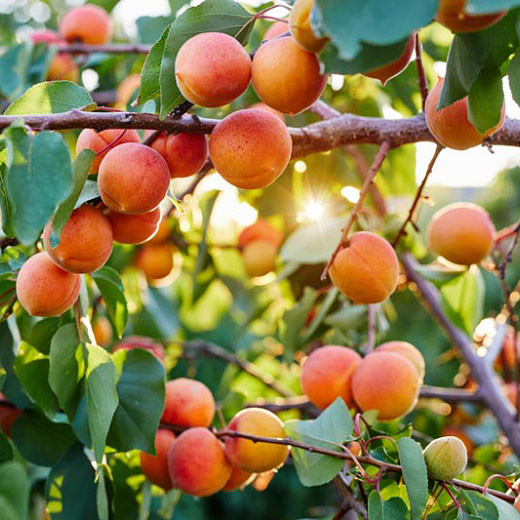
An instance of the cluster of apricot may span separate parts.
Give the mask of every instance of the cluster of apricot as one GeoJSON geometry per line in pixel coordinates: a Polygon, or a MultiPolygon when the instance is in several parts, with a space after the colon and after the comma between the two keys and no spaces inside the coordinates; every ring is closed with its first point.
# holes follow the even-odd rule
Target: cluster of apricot
{"type": "Polygon", "coordinates": [[[276,469],[283,464],[288,454],[288,446],[262,442],[255,443],[245,438],[232,436],[235,434],[250,434],[273,438],[285,438],[283,424],[277,416],[266,410],[258,408],[248,408],[237,413],[227,426],[224,441],[209,429],[215,415],[215,401],[209,389],[201,382],[184,378],[179,378],[166,383],[165,406],[161,420],[162,427],[157,432],[155,440],[156,456],[141,452],[141,469],[149,481],[167,490],[175,488],[194,496],[207,496],[222,490],[229,491],[242,488],[254,479],[256,474],[276,469]],[[178,436],[172,429],[185,429],[178,436]]]}

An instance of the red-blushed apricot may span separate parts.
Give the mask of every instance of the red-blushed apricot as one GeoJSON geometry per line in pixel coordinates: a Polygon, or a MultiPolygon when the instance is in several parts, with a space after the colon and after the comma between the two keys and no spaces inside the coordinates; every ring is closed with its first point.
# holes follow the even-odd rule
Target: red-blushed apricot
{"type": "Polygon", "coordinates": [[[376,350],[378,352],[393,352],[403,356],[410,361],[416,370],[421,382],[424,380],[425,372],[425,361],[423,356],[419,350],[413,345],[404,341],[391,341],[380,345],[376,350]]]}
{"type": "Polygon", "coordinates": [[[89,149],[97,153],[91,164],[90,173],[97,173],[99,169],[101,162],[111,149],[124,143],[140,143],[139,135],[136,130],[132,129],[125,130],[119,129],[109,129],[98,132],[92,129],[84,129],[80,133],[76,142],[76,155],[85,149],[89,149]],[[109,148],[112,143],[113,146],[109,148]]]}
{"type": "Polygon", "coordinates": [[[474,15],[466,12],[466,8],[467,0],[440,0],[438,9],[435,17],[437,21],[454,32],[464,33],[478,31],[487,28],[500,20],[506,14],[507,10],[485,14],[478,14],[474,15]]]}
{"type": "Polygon", "coordinates": [[[469,457],[471,457],[474,450],[475,446],[472,440],[466,433],[463,429],[457,426],[446,426],[442,431],[442,436],[446,437],[447,436],[451,436],[459,438],[464,444],[466,448],[469,457]]]}
{"type": "Polygon", "coordinates": [[[158,230],[156,234],[149,240],[148,244],[157,244],[162,243],[166,241],[170,238],[172,231],[172,227],[169,220],[167,216],[164,216],[160,221],[158,230]]]}
{"type": "Polygon", "coordinates": [[[468,115],[468,101],[467,97],[459,100],[450,105],[438,110],[437,109],[444,82],[444,78],[439,78],[438,82],[428,95],[425,106],[425,113],[427,125],[430,131],[437,141],[446,147],[459,150],[467,149],[480,144],[488,137],[492,135],[502,127],[505,117],[505,105],[502,106],[501,118],[497,125],[489,129],[483,134],[479,133],[469,120],[468,115]]]}
{"type": "Polygon", "coordinates": [[[292,141],[289,133],[283,122],[275,116],[264,111],[251,109],[244,109],[232,113],[219,122],[214,129],[210,141],[210,155],[216,169],[222,177],[235,186],[245,189],[255,189],[267,187],[275,181],[283,172],[290,161],[292,149],[292,141]]]}
{"type": "Polygon", "coordinates": [[[184,431],[175,441],[170,449],[168,457],[168,468],[173,487],[177,488],[188,494],[196,496],[208,496],[217,492],[223,488],[231,475],[232,467],[227,458],[222,444],[215,435],[205,428],[197,427],[184,431]]]}
{"type": "Polygon", "coordinates": [[[166,490],[172,489],[172,484],[169,473],[168,466],[168,453],[175,440],[175,434],[167,429],[159,429],[156,434],[155,439],[155,446],[156,456],[140,451],[140,458],[141,470],[150,482],[166,490]]]}
{"type": "MultiPolygon", "coordinates": [[[[288,452],[288,446],[261,442],[254,442],[248,439],[236,437],[225,437],[225,448],[226,454],[231,463],[245,471],[256,473],[267,471],[281,466],[287,458],[288,452]]],[[[285,438],[284,426],[280,419],[273,413],[264,409],[256,408],[246,408],[235,415],[228,425],[228,430],[241,433],[273,438],[285,438]]]]}
{"type": "Polygon", "coordinates": [[[242,256],[246,273],[251,277],[258,277],[263,276],[270,272],[274,271],[276,266],[275,262],[278,248],[272,242],[264,240],[255,240],[249,243],[242,249],[242,256]]]}
{"type": "Polygon", "coordinates": [[[146,244],[141,247],[138,252],[135,259],[135,264],[138,269],[142,271],[149,280],[159,280],[165,278],[171,273],[174,265],[173,258],[174,248],[172,244],[165,242],[166,243],[150,244],[146,244]]]}
{"type": "Polygon", "coordinates": [[[150,351],[155,357],[162,361],[164,360],[165,355],[165,351],[163,345],[153,340],[153,339],[141,336],[129,336],[124,338],[118,343],[113,347],[113,352],[123,349],[129,350],[133,349],[138,348],[150,351]]]}
{"type": "Polygon", "coordinates": [[[264,34],[263,40],[271,40],[289,32],[289,25],[288,20],[284,21],[279,20],[271,24],[264,34]]]}
{"type": "Polygon", "coordinates": [[[211,425],[215,411],[215,402],[212,394],[208,387],[202,383],[196,380],[185,378],[177,378],[166,383],[165,406],[161,421],[170,424],[178,426],[195,427],[207,427],[211,425]]]}
{"type": "Polygon", "coordinates": [[[249,483],[253,480],[255,474],[248,472],[244,471],[237,467],[233,467],[231,474],[228,480],[225,485],[222,489],[224,491],[232,491],[242,489],[249,483]]]}
{"type": "Polygon", "coordinates": [[[336,287],[355,303],[363,303],[367,304],[382,302],[392,294],[396,287],[399,273],[399,265],[395,251],[384,238],[369,232],[355,232],[349,238],[349,244],[338,252],[329,271],[330,277],[336,287]]]}
{"type": "Polygon", "coordinates": [[[317,37],[314,33],[311,24],[311,12],[314,6],[314,0],[297,0],[294,4],[290,14],[289,23],[290,32],[295,41],[307,51],[316,53],[322,50],[329,40],[327,37],[317,37]]]}
{"type": "Polygon", "coordinates": [[[179,50],[175,62],[175,74],[178,88],[186,99],[194,104],[206,107],[219,107],[230,103],[242,94],[247,88],[251,79],[251,60],[248,54],[238,41],[225,33],[213,32],[206,32],[194,36],[185,42],[179,50]]]}
{"type": "Polygon", "coordinates": [[[400,418],[412,410],[417,400],[420,383],[417,371],[410,361],[403,356],[392,352],[374,352],[364,358],[356,369],[352,378],[352,391],[355,402],[362,411],[378,410],[378,419],[384,421],[400,418]]]}
{"type": "Polygon", "coordinates": [[[126,77],[119,85],[116,90],[116,100],[115,107],[124,110],[126,109],[129,102],[132,98],[137,89],[140,87],[140,74],[134,73],[126,77]]]}
{"type": "Polygon", "coordinates": [[[77,299],[80,291],[81,277],[77,274],[65,271],[57,266],[45,252],[41,252],[34,255],[25,262],[18,274],[16,284],[17,297],[22,307],[31,315],[44,317],[60,315],[71,307],[77,299]]]}
{"type": "Polygon", "coordinates": [[[111,343],[113,335],[112,327],[109,320],[105,316],[100,316],[94,320],[92,326],[93,331],[96,342],[98,345],[105,346],[111,343]]]}
{"type": "Polygon", "coordinates": [[[283,234],[267,220],[263,219],[258,219],[255,223],[243,229],[238,238],[238,248],[242,249],[249,243],[253,241],[260,240],[271,242],[278,248],[283,241],[283,234]]]}
{"type": "Polygon", "coordinates": [[[109,221],[102,211],[92,206],[86,204],[74,210],[62,230],[59,245],[55,247],[51,247],[52,220],[47,224],[44,230],[43,237],[45,248],[50,257],[58,266],[67,271],[77,273],[91,273],[104,265],[110,256],[113,245],[113,237],[112,228],[109,221]]]}
{"type": "Polygon", "coordinates": [[[295,115],[309,108],[320,96],[326,85],[327,76],[321,72],[320,62],[316,54],[306,51],[295,42],[292,37],[281,37],[267,42],[258,49],[253,59],[252,72],[253,85],[258,95],[263,102],[282,113],[295,115]]]}
{"type": "Polygon", "coordinates": [[[488,214],[482,207],[471,203],[455,203],[446,206],[435,213],[429,225],[427,233],[429,248],[439,255],[456,264],[467,265],[478,263],[486,257],[490,251],[495,239],[495,227],[488,214]]]}
{"type": "Polygon", "coordinates": [[[168,190],[170,182],[170,175],[168,165],[162,156],[151,148],[139,143],[123,143],[110,150],[102,161],[99,169],[98,180],[99,191],[104,204],[114,211],[127,214],[140,214],[147,213],[155,209],[163,200],[168,190]]]}
{"type": "Polygon", "coordinates": [[[400,74],[407,66],[411,58],[414,48],[414,40],[415,36],[412,34],[409,38],[408,42],[398,59],[388,64],[384,65],[363,73],[363,75],[379,80],[382,84],[384,86],[388,80],[400,74]]]}
{"type": "Polygon", "coordinates": [[[309,355],[304,364],[301,376],[301,385],[304,392],[313,404],[322,409],[326,408],[338,397],[342,398],[350,409],[354,404],[352,393],[352,377],[355,370],[362,360],[361,356],[353,349],[341,346],[331,345],[316,349],[309,355]]]}
{"type": "Polygon", "coordinates": [[[62,17],[59,24],[59,33],[65,40],[71,43],[77,42],[87,44],[105,44],[110,38],[111,31],[110,24],[110,19],[108,13],[100,7],[93,5],[85,5],[68,10],[62,17]]]}
{"type": "Polygon", "coordinates": [[[138,215],[128,215],[119,213],[109,210],[107,216],[112,227],[114,241],[124,244],[139,244],[150,240],[158,231],[161,220],[161,209],[158,207],[150,212],[138,215]]]}
{"type": "Polygon", "coordinates": [[[428,476],[433,479],[445,481],[455,478],[465,470],[467,463],[467,451],[465,445],[459,438],[451,436],[446,436],[431,441],[426,447],[423,452],[428,472],[428,476]]]}
{"type": "Polygon", "coordinates": [[[261,102],[257,102],[259,103],[255,103],[248,108],[252,109],[263,110],[272,114],[279,118],[283,121],[285,121],[285,117],[282,113],[275,109],[261,102]]]}

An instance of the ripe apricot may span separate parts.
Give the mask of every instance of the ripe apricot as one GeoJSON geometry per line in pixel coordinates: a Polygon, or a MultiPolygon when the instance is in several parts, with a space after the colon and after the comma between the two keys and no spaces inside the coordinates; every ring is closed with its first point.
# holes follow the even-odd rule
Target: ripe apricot
{"type": "Polygon", "coordinates": [[[313,351],[304,363],[301,378],[301,385],[304,392],[313,404],[322,409],[327,408],[337,397],[341,397],[350,409],[354,404],[352,393],[352,377],[356,368],[361,363],[362,357],[353,349],[341,346],[332,345],[319,348],[313,351]]]}
{"type": "Polygon", "coordinates": [[[113,336],[112,327],[108,319],[104,316],[100,316],[93,322],[92,327],[95,339],[97,344],[103,346],[110,344],[113,336]]]}
{"type": "Polygon", "coordinates": [[[238,248],[242,249],[249,243],[253,241],[260,240],[271,242],[278,248],[283,241],[283,234],[267,220],[263,219],[258,219],[255,223],[243,229],[238,238],[238,248]]]}
{"type": "Polygon", "coordinates": [[[45,252],[40,252],[28,259],[18,273],[16,284],[17,297],[22,307],[31,315],[44,317],[60,315],[71,307],[77,299],[80,291],[81,279],[79,275],[65,271],[57,266],[45,252]]]}
{"type": "Polygon", "coordinates": [[[280,118],[284,122],[285,118],[284,114],[283,114],[277,110],[261,102],[257,102],[259,103],[255,103],[248,108],[252,109],[263,110],[272,114],[280,118]]]}
{"type": "Polygon", "coordinates": [[[289,23],[290,32],[295,41],[307,51],[316,53],[322,50],[329,40],[327,37],[319,38],[314,33],[311,24],[311,14],[314,4],[314,0],[297,0],[294,4],[290,14],[289,23]]]}
{"type": "Polygon", "coordinates": [[[141,214],[150,212],[158,206],[164,198],[168,190],[170,182],[170,175],[167,163],[160,154],[151,148],[139,143],[123,143],[109,151],[102,161],[99,169],[98,180],[99,191],[104,203],[114,211],[127,214],[141,214]]]}
{"type": "Polygon", "coordinates": [[[320,62],[316,54],[308,52],[298,45],[292,37],[281,37],[269,41],[261,46],[254,55],[252,69],[252,77],[255,90],[262,101],[273,108],[283,113],[295,115],[309,108],[320,96],[326,85],[327,76],[321,72],[320,62]]]}
{"type": "Polygon", "coordinates": [[[177,378],[166,383],[165,407],[161,421],[166,423],[178,426],[195,427],[207,427],[211,425],[215,411],[215,402],[212,394],[208,387],[202,383],[196,380],[185,378],[177,378]]]}
{"type": "Polygon", "coordinates": [[[223,488],[231,475],[232,467],[226,457],[222,443],[206,428],[197,427],[184,431],[174,442],[170,449],[168,457],[168,468],[173,487],[177,488],[188,494],[196,496],[208,496],[217,492],[223,488]]]}
{"type": "MultiPolygon", "coordinates": [[[[278,467],[283,464],[288,454],[288,446],[261,442],[255,442],[242,438],[226,437],[225,442],[226,455],[233,465],[238,467],[245,471],[254,473],[267,471],[278,467]]],[[[271,412],[260,408],[246,408],[235,415],[228,425],[228,430],[265,437],[278,438],[286,438],[283,424],[279,418],[271,412]]]]}
{"type": "Polygon", "coordinates": [[[239,42],[234,38],[224,33],[214,32],[199,33],[185,42],[179,50],[175,62],[175,74],[178,88],[186,99],[194,104],[206,107],[219,107],[232,102],[246,90],[251,80],[251,60],[248,54],[239,42]]]}
{"type": "Polygon", "coordinates": [[[384,238],[369,232],[357,232],[350,235],[348,245],[339,251],[334,260],[329,272],[330,277],[336,287],[355,303],[363,303],[367,304],[381,302],[388,298],[396,288],[399,272],[399,265],[395,251],[384,238]]]}
{"type": "Polygon", "coordinates": [[[352,378],[352,391],[354,400],[362,411],[378,410],[378,419],[383,421],[392,420],[406,415],[415,405],[419,389],[419,378],[416,370],[410,361],[403,356],[392,352],[374,352],[364,358],[356,369],[352,378]]]}
{"type": "Polygon", "coordinates": [[[157,244],[146,244],[140,248],[136,256],[135,261],[136,267],[144,273],[149,280],[159,280],[168,276],[171,272],[173,268],[173,257],[174,249],[172,244],[168,243],[161,243],[157,244]]]}
{"type": "Polygon", "coordinates": [[[478,263],[485,258],[491,249],[495,238],[495,227],[488,214],[482,207],[469,203],[455,203],[446,206],[435,213],[431,221],[427,232],[429,248],[439,255],[456,264],[467,265],[478,263]]]}
{"type": "Polygon", "coordinates": [[[408,65],[414,49],[414,35],[412,34],[409,38],[408,42],[398,59],[388,64],[384,65],[363,73],[363,75],[380,80],[383,86],[385,85],[387,81],[401,73],[408,65]]]}
{"type": "Polygon", "coordinates": [[[446,436],[434,440],[427,445],[423,452],[428,472],[430,478],[443,481],[455,478],[465,470],[467,463],[467,451],[465,445],[459,438],[452,436],[446,436]]]}
{"type": "Polygon", "coordinates": [[[289,133],[283,122],[275,116],[264,111],[251,109],[244,109],[232,113],[219,122],[214,129],[210,141],[210,155],[216,169],[222,177],[235,186],[245,189],[253,189],[264,188],[270,185],[282,174],[289,162],[292,150],[292,141],[289,133]]]}
{"type": "Polygon", "coordinates": [[[242,251],[244,266],[246,273],[251,277],[258,277],[263,276],[270,272],[275,270],[275,262],[278,248],[271,241],[261,240],[254,240],[246,245],[242,251]]]}
{"type": "Polygon", "coordinates": [[[113,237],[112,228],[108,219],[100,210],[92,206],[86,204],[73,211],[62,231],[59,244],[56,248],[51,246],[52,220],[47,224],[44,230],[43,237],[45,248],[50,257],[58,266],[67,271],[77,273],[90,273],[102,267],[111,255],[113,237]]]}
{"type": "Polygon", "coordinates": [[[98,132],[92,129],[84,129],[80,133],[76,142],[76,155],[85,149],[89,149],[97,153],[91,164],[90,173],[93,174],[98,172],[101,162],[111,149],[124,143],[140,143],[139,135],[136,130],[132,129],[125,130],[117,129],[109,129],[98,132]],[[107,147],[112,144],[114,145],[109,148],[107,147]]]}
{"type": "Polygon", "coordinates": [[[117,344],[113,347],[113,352],[123,349],[132,350],[130,349],[138,348],[150,351],[154,356],[160,360],[164,360],[165,355],[165,351],[163,345],[149,338],[141,336],[129,336],[124,338],[117,344]]]}
{"type": "Polygon", "coordinates": [[[167,216],[164,216],[160,221],[158,230],[156,234],[149,240],[148,244],[156,244],[165,242],[169,239],[172,232],[172,228],[167,216]]]}
{"type": "Polygon", "coordinates": [[[487,28],[500,20],[506,14],[506,10],[493,13],[473,15],[466,12],[466,8],[467,0],[440,0],[438,9],[435,17],[437,21],[452,31],[462,33],[478,31],[487,28]]]}
{"type": "Polygon", "coordinates": [[[113,239],[117,242],[124,244],[139,244],[150,240],[158,231],[161,220],[161,209],[158,207],[150,212],[138,215],[127,215],[108,210],[107,216],[112,227],[113,235],[113,239]]]}
{"type": "Polygon", "coordinates": [[[391,341],[380,345],[376,350],[378,352],[393,352],[403,356],[410,361],[415,368],[421,382],[424,380],[425,372],[425,361],[423,356],[419,350],[413,345],[404,341],[391,341]]]}
{"type": "Polygon", "coordinates": [[[252,473],[244,471],[237,467],[233,467],[231,474],[228,480],[225,485],[222,489],[224,491],[233,491],[238,489],[242,489],[251,481],[254,476],[252,473]]]}
{"type": "Polygon", "coordinates": [[[168,466],[168,453],[175,440],[175,434],[167,429],[159,429],[156,434],[154,443],[155,443],[156,456],[141,451],[140,458],[141,470],[150,482],[166,490],[172,489],[172,484],[169,473],[168,466]]]}
{"type": "Polygon", "coordinates": [[[119,85],[116,90],[116,100],[115,107],[124,110],[126,109],[128,104],[136,91],[140,86],[140,74],[134,73],[126,77],[119,85]]]}
{"type": "Polygon", "coordinates": [[[437,141],[446,147],[459,150],[467,149],[480,144],[488,137],[492,135],[502,127],[505,117],[505,105],[502,106],[501,118],[498,124],[488,130],[483,134],[479,133],[468,118],[468,101],[466,97],[457,101],[450,105],[438,110],[437,109],[444,81],[444,78],[439,78],[438,82],[428,95],[425,106],[425,113],[427,125],[430,131],[437,141]]]}
{"type": "Polygon", "coordinates": [[[77,42],[87,44],[105,44],[110,38],[111,31],[109,14],[103,9],[95,5],[84,5],[69,10],[62,17],[59,24],[59,33],[65,40],[71,43],[77,42]]]}
{"type": "Polygon", "coordinates": [[[288,20],[284,21],[279,20],[271,24],[263,36],[263,40],[268,41],[266,40],[271,40],[289,32],[289,27],[288,20]]]}

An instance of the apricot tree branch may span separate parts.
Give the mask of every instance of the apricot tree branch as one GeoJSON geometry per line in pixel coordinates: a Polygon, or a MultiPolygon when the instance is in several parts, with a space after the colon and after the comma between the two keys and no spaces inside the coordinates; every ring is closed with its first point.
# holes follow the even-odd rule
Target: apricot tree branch
{"type": "Polygon", "coordinates": [[[425,107],[426,99],[428,95],[428,85],[427,81],[424,67],[422,59],[422,48],[419,37],[419,33],[417,31],[414,36],[415,42],[416,66],[417,70],[419,87],[422,99],[422,108],[424,113],[425,107]]]}
{"type": "Polygon", "coordinates": [[[57,53],[65,53],[83,55],[95,53],[138,54],[147,54],[150,50],[152,46],[148,44],[139,44],[135,43],[117,44],[113,43],[109,44],[95,45],[75,43],[71,44],[58,45],[57,53]]]}

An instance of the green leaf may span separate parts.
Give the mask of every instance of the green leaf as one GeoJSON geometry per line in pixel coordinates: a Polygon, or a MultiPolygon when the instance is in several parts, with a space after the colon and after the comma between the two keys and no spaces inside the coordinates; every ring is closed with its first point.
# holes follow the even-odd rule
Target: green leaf
{"type": "Polygon", "coordinates": [[[467,271],[466,267],[461,266],[451,267],[435,262],[427,265],[421,265],[417,264],[416,269],[420,276],[433,283],[438,286],[440,286],[455,279],[467,271]]]}
{"type": "Polygon", "coordinates": [[[498,510],[499,516],[499,520],[520,520],[520,513],[510,504],[490,494],[485,496],[487,496],[494,504],[498,510]]]}
{"type": "Polygon", "coordinates": [[[468,99],[468,116],[470,121],[482,135],[489,129],[498,125],[501,118],[501,112],[504,100],[504,96],[502,86],[502,78],[499,69],[483,69],[476,81],[472,84],[468,99]]]}
{"type": "Polygon", "coordinates": [[[38,239],[44,226],[58,205],[70,195],[73,186],[71,164],[69,151],[60,134],[48,132],[40,132],[33,137],[28,135],[23,127],[12,125],[3,132],[7,139],[9,155],[9,166],[7,174],[7,192],[11,208],[11,214],[13,227],[16,237],[24,244],[32,244],[38,239]]]}
{"type": "MultiPolygon", "coordinates": [[[[174,18],[174,17],[170,15],[168,16],[141,16],[136,21],[139,41],[143,43],[154,44],[156,43],[157,34],[162,34],[168,27],[168,29],[174,18]]],[[[160,60],[162,56],[162,48],[159,53],[156,49],[154,52],[159,58],[158,62],[160,66],[160,60]]]]}
{"type": "Polygon", "coordinates": [[[0,69],[2,72],[0,75],[0,90],[8,100],[12,100],[23,91],[25,85],[27,72],[30,62],[32,47],[31,42],[25,42],[20,44],[11,46],[0,58],[0,69]]]}
{"type": "Polygon", "coordinates": [[[377,491],[372,491],[369,496],[368,503],[368,516],[369,520],[407,520],[409,517],[409,513],[405,503],[400,497],[394,497],[386,501],[382,501],[381,497],[377,491]]]}
{"type": "Polygon", "coordinates": [[[9,440],[6,435],[0,432],[0,464],[9,461],[13,459],[14,455],[13,449],[11,444],[9,440]]]}
{"type": "Polygon", "coordinates": [[[463,507],[469,513],[487,520],[499,520],[499,514],[497,506],[486,496],[479,492],[471,491],[467,491],[463,489],[459,489],[460,494],[464,499],[466,503],[463,507]]]}
{"type": "Polygon", "coordinates": [[[10,203],[7,196],[6,178],[7,174],[7,170],[8,152],[5,140],[0,140],[0,201],[1,219],[2,229],[5,235],[9,237],[14,237],[14,233],[11,220],[11,210],[10,203]]]}
{"type": "Polygon", "coordinates": [[[335,302],[339,292],[337,288],[334,287],[328,291],[326,297],[319,310],[319,311],[312,321],[308,327],[306,332],[303,336],[301,340],[304,344],[310,341],[310,340],[324,321],[328,314],[328,313],[335,302]]]}
{"type": "Polygon", "coordinates": [[[54,81],[40,83],[33,86],[26,91],[9,106],[4,114],[9,115],[42,114],[59,113],[66,112],[73,109],[86,109],[95,105],[90,94],[86,89],[70,81],[54,81]]]}
{"type": "Polygon", "coordinates": [[[21,464],[14,461],[10,461],[0,465],[0,497],[3,499],[0,502],[0,516],[3,520],[7,520],[12,513],[10,512],[4,516],[4,509],[8,503],[8,509],[16,514],[15,520],[24,520],[27,518],[28,510],[30,485],[25,470],[21,464]]]}
{"type": "Polygon", "coordinates": [[[22,339],[34,347],[43,354],[48,355],[50,350],[52,337],[60,324],[61,318],[55,317],[49,317],[51,318],[39,319],[29,318],[29,321],[25,330],[19,326],[22,339]]]}
{"type": "Polygon", "coordinates": [[[132,350],[121,350],[114,354],[113,358],[118,371],[122,371],[117,386],[117,391],[119,398],[119,403],[114,415],[108,436],[107,443],[119,451],[128,451],[134,449],[138,449],[154,454],[154,445],[155,433],[159,425],[164,406],[165,386],[165,373],[163,364],[151,353],[142,349],[134,349],[132,350]]]}
{"type": "Polygon", "coordinates": [[[520,105],[520,53],[518,50],[514,55],[510,63],[508,70],[508,78],[509,84],[513,98],[518,105],[520,105]]]}
{"type": "MultiPolygon", "coordinates": [[[[310,444],[319,447],[342,453],[343,451],[339,445],[345,442],[351,437],[353,425],[349,411],[342,398],[337,398],[327,409],[323,411],[317,419],[301,421],[288,421],[285,425],[286,434],[292,439],[310,444]]],[[[304,486],[315,486],[324,484],[333,479],[345,464],[345,460],[293,447],[292,455],[299,479],[304,486]]]]}
{"type": "Polygon", "coordinates": [[[408,438],[402,438],[398,440],[398,449],[400,462],[403,469],[403,476],[407,491],[410,503],[412,520],[420,520],[424,511],[428,497],[428,485],[427,470],[421,446],[415,440],[408,438]]]}

